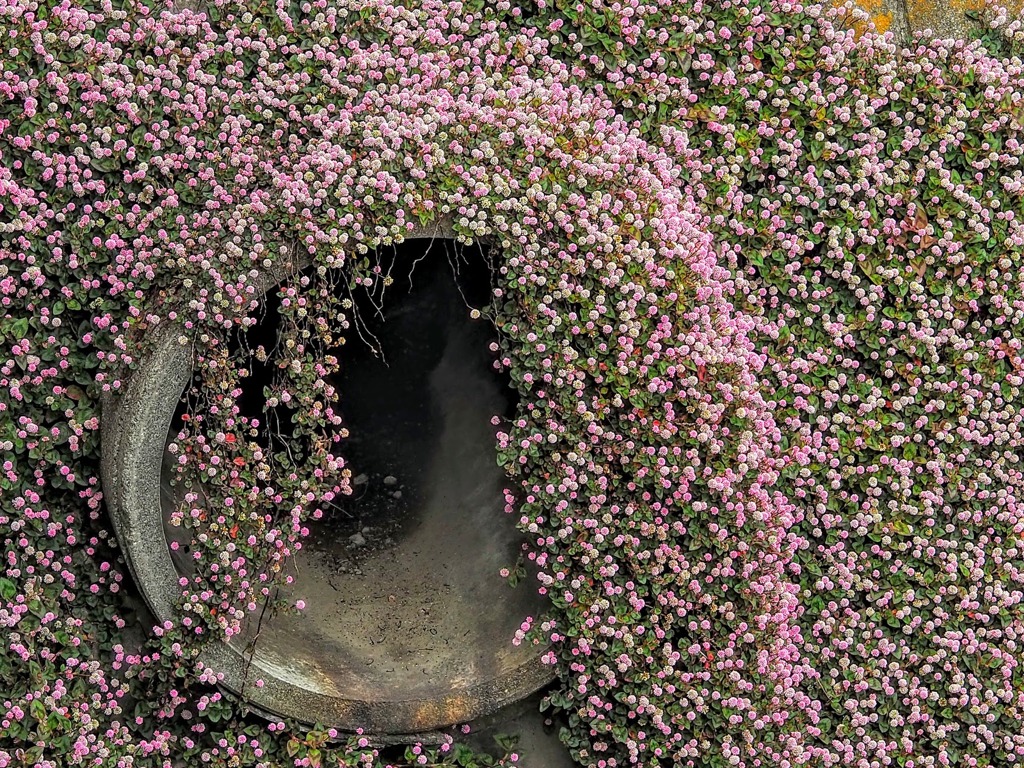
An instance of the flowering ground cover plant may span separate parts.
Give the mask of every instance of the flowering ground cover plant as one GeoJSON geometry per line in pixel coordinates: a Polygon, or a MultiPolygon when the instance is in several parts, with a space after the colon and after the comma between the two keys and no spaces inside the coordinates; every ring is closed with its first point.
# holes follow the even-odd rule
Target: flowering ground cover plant
{"type": "MultiPolygon", "coordinates": [[[[464,3],[214,2],[195,12],[144,2],[82,4],[9,0],[0,6],[0,336],[0,521],[6,557],[0,579],[0,765],[380,765],[390,760],[361,736],[256,719],[194,662],[201,644],[237,633],[245,616],[267,601],[311,519],[349,486],[342,427],[333,411],[331,348],[357,331],[348,291],[388,289],[370,253],[419,223],[449,217],[462,239],[488,238],[503,255],[488,315],[499,330],[498,358],[520,392],[519,414],[503,428],[495,454],[510,474],[509,510],[528,534],[551,610],[508,641],[545,644],[559,680],[547,703],[565,717],[563,740],[581,765],[1010,765],[1024,755],[1019,487],[1022,245],[1023,24],[991,9],[975,44],[921,43],[901,52],[846,11],[792,3],[464,3]],[[177,621],[135,643],[132,586],[107,526],[98,479],[99,396],[121,388],[155,327],[174,322],[197,352],[197,377],[172,454],[182,474],[200,473],[207,493],[187,496],[175,519],[195,544],[177,621]],[[303,257],[312,268],[282,282],[282,330],[266,414],[256,422],[237,405],[250,361],[230,351],[254,320],[260,276],[303,257]]],[[[482,766],[492,759],[456,744],[407,748],[403,762],[482,766]]]]}
{"type": "MultiPolygon", "coordinates": [[[[562,8],[561,45],[566,52],[606,17],[602,57],[582,55],[594,78],[686,168],[687,188],[706,212],[722,258],[733,274],[729,292],[738,309],[756,320],[762,387],[780,433],[771,450],[794,518],[786,533],[800,541],[784,569],[799,589],[800,605],[785,622],[799,652],[787,657],[776,696],[790,737],[765,750],[758,735],[733,755],[773,761],[836,760],[853,763],[1006,765],[1023,755],[1018,647],[1021,616],[1019,489],[1021,226],[1022,24],[993,9],[984,16],[990,27],[976,45],[933,42],[896,57],[889,42],[820,20],[834,10],[783,4],[759,10],[739,2],[666,16],[656,9],[608,14],[603,7],[562,8]]],[[[722,711],[732,724],[746,719],[755,701],[733,700],[722,711]]]]}

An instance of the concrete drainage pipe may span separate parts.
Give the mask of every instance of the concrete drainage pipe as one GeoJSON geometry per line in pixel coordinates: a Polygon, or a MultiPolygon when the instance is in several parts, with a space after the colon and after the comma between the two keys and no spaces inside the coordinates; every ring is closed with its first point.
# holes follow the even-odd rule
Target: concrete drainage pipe
{"type": "MultiPolygon", "coordinates": [[[[457,407],[442,409],[438,431],[458,438],[431,447],[432,473],[445,480],[445,487],[426,491],[414,531],[381,557],[404,566],[395,583],[381,585],[371,562],[358,576],[332,577],[330,601],[308,604],[302,617],[287,617],[261,629],[261,639],[250,660],[244,636],[208,645],[199,660],[223,676],[223,684],[260,712],[375,734],[414,734],[471,720],[531,694],[554,678],[535,647],[511,645],[511,634],[527,614],[537,615],[543,599],[527,584],[511,590],[496,573],[522,540],[502,508],[501,487],[505,480],[491,453],[465,450],[467,431],[490,428],[465,422],[474,397],[482,397],[478,410],[493,408],[483,381],[471,385],[473,373],[459,370],[456,357],[440,352],[430,383],[441,391],[459,389],[457,407]],[[434,633],[431,649],[408,647],[416,633],[434,633]],[[439,561],[435,542],[444,540],[450,563],[439,561]],[[466,480],[451,479],[453,467],[466,480]],[[387,592],[390,605],[379,600],[387,592]]],[[[193,370],[192,350],[178,342],[181,329],[173,323],[155,331],[155,343],[120,395],[108,395],[103,402],[102,475],[105,498],[129,565],[148,604],[160,622],[173,620],[181,573],[171,556],[161,499],[161,475],[169,426],[193,370]]],[[[405,239],[453,238],[450,225],[416,230],[405,239]]],[[[311,574],[303,586],[316,592],[317,565],[309,561],[302,573],[311,574]]],[[[263,293],[284,274],[262,276],[258,289],[263,293]]],[[[472,439],[492,440],[484,431],[472,439]]]]}

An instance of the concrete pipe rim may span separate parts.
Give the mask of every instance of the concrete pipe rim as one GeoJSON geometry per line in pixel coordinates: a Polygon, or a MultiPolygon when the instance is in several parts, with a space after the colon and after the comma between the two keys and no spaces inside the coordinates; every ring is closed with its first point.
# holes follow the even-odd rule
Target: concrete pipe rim
{"type": "MultiPolygon", "coordinates": [[[[181,589],[163,529],[159,485],[151,480],[160,476],[166,435],[181,396],[194,371],[192,346],[180,343],[184,326],[172,321],[153,330],[151,351],[142,359],[125,386],[117,392],[105,392],[101,404],[101,477],[109,513],[130,569],[145,600],[159,623],[173,621],[181,589]]],[[[493,712],[541,689],[555,678],[554,670],[541,659],[547,648],[539,649],[535,657],[491,679],[475,681],[443,698],[368,700],[330,695],[310,689],[274,673],[260,659],[259,651],[247,659],[238,648],[221,638],[204,647],[197,660],[220,676],[219,683],[242,699],[254,712],[333,727],[350,732],[360,729],[369,734],[415,734],[455,725],[493,712]],[[261,688],[253,684],[257,678],[264,682],[261,688]]],[[[294,257],[272,272],[261,272],[255,280],[259,297],[294,271],[310,266],[308,257],[294,257]]],[[[455,239],[450,216],[427,227],[415,227],[403,239],[455,239]]]]}

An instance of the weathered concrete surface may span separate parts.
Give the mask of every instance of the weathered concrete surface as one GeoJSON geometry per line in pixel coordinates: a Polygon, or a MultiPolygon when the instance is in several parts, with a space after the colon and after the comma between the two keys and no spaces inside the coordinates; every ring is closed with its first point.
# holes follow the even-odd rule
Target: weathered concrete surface
{"type": "MultiPolygon", "coordinates": [[[[923,32],[929,30],[937,38],[967,39],[976,27],[976,22],[967,19],[968,12],[979,11],[988,4],[985,0],[903,0],[906,6],[908,21],[911,29],[923,32]]],[[[1013,13],[1019,13],[1024,6],[1024,0],[1004,0],[1001,4],[1013,13]]]]}
{"type": "MultiPolygon", "coordinates": [[[[440,437],[435,464],[440,468],[466,466],[465,487],[437,482],[439,475],[424,486],[422,520],[375,564],[369,563],[371,579],[351,579],[330,590],[332,599],[350,598],[349,612],[334,613],[350,623],[321,626],[319,636],[309,636],[316,623],[293,619],[280,623],[277,642],[259,642],[252,657],[245,654],[244,641],[212,644],[200,660],[223,675],[225,687],[242,694],[257,710],[348,730],[362,728],[371,733],[416,733],[471,720],[536,691],[551,679],[550,670],[540,663],[540,651],[522,646],[522,654],[511,653],[509,628],[525,618],[525,603],[502,582],[503,594],[481,585],[479,568],[497,570],[499,560],[508,554],[509,540],[495,535],[496,526],[485,524],[494,514],[494,477],[476,474],[480,457],[467,454],[459,437],[475,427],[461,422],[467,410],[451,399],[440,415],[440,437]],[[401,617],[400,607],[428,620],[420,627],[430,638],[439,637],[441,656],[400,653],[405,634],[398,625],[379,647],[366,645],[373,637],[361,617],[381,624],[401,617]],[[381,672],[352,669],[353,660],[380,665],[381,672]],[[445,624],[469,634],[461,638],[440,636],[445,624]],[[450,613],[455,605],[468,612],[459,624],[450,613]],[[405,565],[404,576],[392,584],[395,564],[405,565]],[[327,644],[340,643],[343,653],[333,653],[327,644]],[[419,567],[430,577],[416,582],[419,567]],[[473,551],[483,554],[471,568],[473,551]],[[261,689],[252,684],[257,678],[265,682],[261,689]],[[371,655],[350,653],[369,648],[371,655]],[[420,679],[410,685],[410,672],[420,679]]],[[[102,403],[102,474],[104,493],[121,544],[142,592],[158,621],[173,620],[173,604],[181,592],[165,534],[160,481],[165,441],[174,412],[192,369],[192,348],[179,342],[180,328],[171,323],[154,331],[155,348],[132,376],[121,396],[107,396],[102,403]]],[[[454,339],[454,348],[436,363],[430,384],[437,391],[454,390],[464,399],[490,395],[454,363],[465,340],[454,339]]],[[[405,238],[453,237],[449,222],[426,230],[418,229],[405,238]]],[[[264,275],[258,288],[263,292],[280,279],[280,275],[264,275]]],[[[311,547],[299,569],[313,572],[311,547]]]]}
{"type": "MultiPolygon", "coordinates": [[[[910,39],[910,28],[906,11],[905,0],[855,0],[857,7],[867,13],[870,17],[870,23],[879,33],[892,32],[898,42],[904,42],[910,39]]],[[[860,33],[867,30],[863,23],[858,23],[854,25],[860,33]]],[[[843,5],[838,0],[835,5],[843,5]]]]}
{"type": "MultiPolygon", "coordinates": [[[[969,13],[980,11],[987,5],[991,5],[990,0],[854,0],[856,6],[870,15],[870,23],[880,32],[891,31],[899,43],[908,44],[916,31],[940,39],[968,39],[977,29],[977,22],[968,18],[969,13]]],[[[1020,13],[1024,6],[1024,0],[1003,0],[1002,4],[1012,14],[1020,13]]],[[[867,27],[862,23],[855,23],[857,31],[864,31],[867,27]]],[[[835,6],[841,6],[845,0],[835,0],[835,6]]]]}
{"type": "MultiPolygon", "coordinates": [[[[967,39],[977,30],[977,23],[968,18],[969,13],[980,11],[987,5],[991,5],[990,0],[855,0],[856,5],[871,16],[871,22],[879,32],[892,31],[898,41],[908,44],[914,32],[920,32],[940,39],[967,39]]],[[[1001,4],[1013,14],[1019,13],[1024,7],[1024,0],[1004,0],[1001,4]]],[[[836,0],[836,5],[841,5],[840,0],[836,0]]]]}

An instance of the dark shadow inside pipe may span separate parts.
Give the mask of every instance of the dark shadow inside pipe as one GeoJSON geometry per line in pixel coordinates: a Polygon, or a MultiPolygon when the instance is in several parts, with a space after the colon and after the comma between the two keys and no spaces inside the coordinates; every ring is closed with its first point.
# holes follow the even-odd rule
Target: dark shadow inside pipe
{"type": "MultiPolygon", "coordinates": [[[[511,484],[496,460],[494,416],[511,420],[519,404],[508,375],[495,369],[497,333],[485,315],[492,295],[492,271],[487,249],[441,239],[411,241],[368,254],[369,261],[394,281],[383,293],[354,288],[345,343],[334,351],[340,365],[331,382],[340,396],[335,408],[347,433],[336,449],[351,470],[353,493],[326,506],[324,518],[306,523],[311,531],[289,569],[295,582],[282,590],[288,600],[302,599],[307,606],[302,616],[272,615],[259,626],[258,650],[265,663],[314,691],[338,692],[372,701],[449,696],[482,681],[496,681],[536,657],[537,649],[512,646],[512,638],[525,617],[540,615],[547,603],[528,582],[512,589],[498,573],[519,560],[525,540],[506,511],[504,492],[511,484]],[[474,319],[471,309],[485,310],[474,319]]],[[[288,426],[283,414],[266,413],[263,390],[275,373],[272,359],[263,364],[255,355],[239,401],[242,416],[261,421],[260,437],[267,441],[266,424],[288,426]]],[[[271,353],[276,342],[281,298],[272,290],[261,306],[260,320],[239,343],[271,353]]],[[[241,648],[257,633],[251,625],[238,640],[241,648]]]]}

